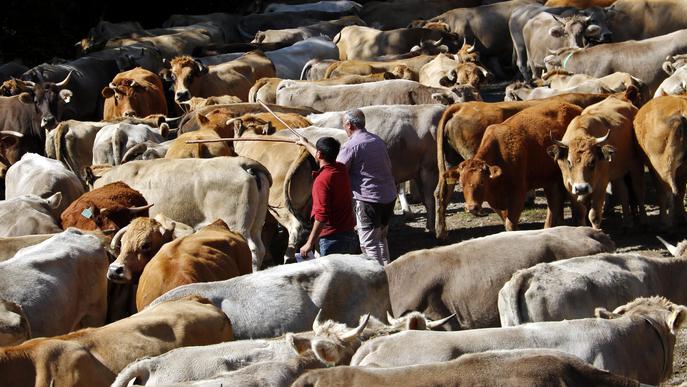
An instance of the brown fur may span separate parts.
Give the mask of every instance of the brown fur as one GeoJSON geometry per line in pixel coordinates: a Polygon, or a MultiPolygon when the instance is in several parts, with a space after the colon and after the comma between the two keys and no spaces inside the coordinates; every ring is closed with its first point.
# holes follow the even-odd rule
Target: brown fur
{"type": "Polygon", "coordinates": [[[606,7],[611,5],[617,1],[615,0],[548,0],[545,5],[548,7],[575,7],[580,9],[594,7],[606,7]]]}
{"type": "Polygon", "coordinates": [[[233,146],[229,146],[227,142],[218,142],[191,144],[187,144],[186,141],[193,140],[204,140],[219,139],[220,137],[216,131],[207,129],[180,134],[171,144],[164,158],[209,158],[223,156],[234,156],[233,146]]]}
{"type": "Polygon", "coordinates": [[[105,121],[124,116],[126,114],[132,114],[137,117],[144,117],[154,114],[168,115],[167,106],[161,79],[158,75],[140,67],[117,74],[114,78],[112,82],[116,90],[112,90],[108,85],[102,90],[102,94],[105,99],[103,111],[103,118],[105,121]],[[131,87],[133,81],[135,86],[131,87]]]}
{"type": "Polygon", "coordinates": [[[62,212],[61,219],[63,228],[74,227],[84,230],[97,230],[119,229],[130,223],[133,218],[140,216],[147,216],[147,210],[132,214],[127,208],[143,206],[148,204],[142,194],[122,182],[115,182],[89,192],[87,192],[73,202],[62,212]],[[85,209],[91,207],[94,215],[89,219],[85,218],[82,213],[85,209]]]}

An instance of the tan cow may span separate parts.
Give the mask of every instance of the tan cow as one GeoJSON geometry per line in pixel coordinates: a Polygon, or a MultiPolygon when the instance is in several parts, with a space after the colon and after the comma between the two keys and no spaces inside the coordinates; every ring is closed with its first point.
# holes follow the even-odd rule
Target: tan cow
{"type": "Polygon", "coordinates": [[[449,87],[455,85],[470,85],[478,89],[480,84],[493,77],[487,69],[477,63],[471,62],[460,62],[452,58],[445,54],[438,54],[435,58],[420,69],[419,76],[419,82],[427,86],[438,87],[449,87]]]}
{"type": "Polygon", "coordinates": [[[218,220],[213,223],[204,227],[195,233],[175,240],[164,245],[145,267],[140,278],[136,296],[137,309],[141,311],[157,297],[174,288],[191,283],[221,281],[252,272],[252,262],[251,253],[246,241],[241,235],[230,230],[228,226],[222,220],[218,220]]]}
{"type": "Polygon", "coordinates": [[[658,201],[662,226],[670,230],[674,221],[682,223],[686,220],[683,202],[687,180],[687,165],[684,161],[687,148],[687,97],[681,96],[663,96],[651,100],[638,111],[634,123],[634,130],[637,142],[646,156],[648,166],[656,182],[656,187],[658,191],[658,201]]]}
{"type": "Polygon", "coordinates": [[[207,300],[196,296],[192,296],[160,304],[127,318],[99,328],[84,329],[61,336],[34,339],[17,346],[0,348],[0,379],[7,386],[81,386],[86,387],[109,386],[121,370],[130,363],[142,357],[158,355],[179,347],[198,345],[208,345],[230,340],[233,336],[230,322],[224,314],[207,300]]]}
{"type": "Polygon", "coordinates": [[[226,104],[240,103],[241,99],[237,97],[225,95],[226,96],[213,96],[205,98],[199,97],[193,97],[187,101],[180,102],[181,105],[187,107],[189,112],[194,111],[207,106],[226,104]]]}
{"type": "MultiPolygon", "coordinates": [[[[611,182],[615,194],[617,194],[623,207],[623,223],[626,228],[632,224],[629,201],[629,195],[623,179],[629,172],[632,182],[632,189],[639,207],[641,222],[645,221],[644,205],[643,166],[641,154],[635,148],[634,141],[633,120],[638,109],[626,98],[613,95],[598,103],[585,108],[581,115],[571,121],[561,141],[557,141],[546,150],[556,162],[561,170],[565,187],[588,216],[589,220],[594,228],[600,229],[607,185],[611,182]]],[[[584,217],[579,217],[580,225],[585,225],[584,217]]],[[[636,91],[633,86],[628,93],[636,91]]]]}
{"type": "Polygon", "coordinates": [[[265,77],[274,77],[276,73],[275,66],[260,50],[247,53],[235,60],[221,64],[207,66],[189,56],[176,57],[171,62],[171,70],[175,77],[175,101],[180,102],[188,100],[192,97],[205,97],[227,95],[235,96],[247,101],[250,88],[259,79],[265,77]]]}
{"type": "MultiPolygon", "coordinates": [[[[479,146],[486,128],[492,124],[498,124],[517,113],[525,109],[536,105],[549,99],[540,100],[492,103],[478,102],[471,102],[455,104],[447,108],[440,121],[437,130],[437,157],[439,176],[437,187],[435,191],[436,215],[436,237],[441,239],[446,238],[447,234],[445,219],[445,211],[455,184],[446,180],[444,175],[448,167],[457,165],[462,161],[473,157],[479,146]]],[[[606,95],[580,94],[567,94],[556,97],[582,107],[598,102],[604,99],[606,95]]]]}
{"type": "Polygon", "coordinates": [[[119,117],[145,117],[152,114],[158,114],[167,115],[167,108],[162,81],[158,75],[140,67],[131,70],[117,74],[109,85],[101,90],[101,94],[105,99],[103,113],[103,120],[110,120],[119,117]]]}
{"type": "Polygon", "coordinates": [[[335,62],[329,65],[325,73],[324,78],[334,78],[346,75],[365,75],[388,72],[392,74],[398,79],[418,80],[418,75],[421,67],[433,60],[435,56],[427,55],[419,55],[406,59],[400,59],[391,61],[355,60],[348,60],[335,62]]]}
{"type": "Polygon", "coordinates": [[[546,149],[552,142],[552,138],[562,137],[570,121],[581,113],[581,108],[560,100],[552,100],[524,110],[513,116],[502,123],[489,126],[474,157],[461,163],[445,173],[446,180],[460,180],[465,198],[465,210],[477,216],[485,216],[481,203],[487,201],[491,208],[503,219],[507,232],[517,229],[520,214],[524,208],[526,192],[535,188],[544,188],[548,207],[545,227],[551,227],[563,223],[563,203],[564,197],[560,174],[555,164],[547,155],[546,149]]]}

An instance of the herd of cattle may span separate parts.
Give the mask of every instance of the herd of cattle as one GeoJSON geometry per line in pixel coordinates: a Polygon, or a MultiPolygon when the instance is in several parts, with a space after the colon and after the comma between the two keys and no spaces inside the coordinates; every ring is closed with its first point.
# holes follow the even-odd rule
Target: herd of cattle
{"type": "MultiPolygon", "coordinates": [[[[625,386],[660,383],[671,377],[677,331],[687,320],[687,241],[674,246],[661,239],[674,258],[655,258],[615,252],[615,243],[601,231],[607,196],[622,207],[622,227],[645,226],[645,167],[656,190],[662,230],[687,220],[683,203],[687,181],[687,27],[687,0],[400,0],[357,2],[341,0],[299,4],[269,4],[256,14],[172,15],[161,28],[145,29],[137,22],[99,23],[76,45],[77,59],[57,60],[27,68],[15,61],[0,65],[0,386],[109,386],[146,385],[329,386],[526,385],[625,386]],[[335,255],[264,269],[280,254],[290,263],[308,233],[314,159],[293,141],[301,135],[313,142],[327,135],[345,143],[344,112],[357,107],[364,111],[367,129],[386,141],[396,183],[414,182],[427,213],[426,228],[440,239],[447,238],[446,209],[457,184],[462,188],[466,212],[485,217],[484,201],[503,221],[507,232],[405,254],[384,267],[362,255],[335,255]],[[530,191],[543,188],[547,204],[545,230],[515,231],[530,191]],[[279,225],[289,234],[286,250],[273,255],[279,225]],[[577,227],[563,226],[566,202],[577,227]],[[507,84],[504,101],[494,101],[494,90],[507,84]]],[[[399,196],[404,211],[409,208],[401,189],[399,196]]]]}

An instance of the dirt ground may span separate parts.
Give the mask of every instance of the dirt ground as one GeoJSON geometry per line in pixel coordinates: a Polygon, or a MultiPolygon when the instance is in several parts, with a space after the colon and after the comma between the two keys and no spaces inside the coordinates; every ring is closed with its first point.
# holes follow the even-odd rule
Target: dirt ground
{"type": "MultiPolygon", "coordinates": [[[[397,215],[392,218],[389,234],[389,242],[392,258],[396,258],[409,251],[456,243],[467,239],[484,236],[504,231],[503,225],[499,217],[493,213],[485,217],[475,217],[464,211],[462,194],[457,191],[447,211],[447,225],[449,232],[447,241],[438,241],[430,233],[425,231],[426,213],[423,205],[411,204],[412,215],[403,215],[399,207],[394,211],[397,215]]],[[[647,205],[649,227],[642,229],[622,230],[620,219],[620,207],[616,206],[614,215],[604,219],[603,228],[612,238],[616,244],[618,252],[634,252],[656,257],[669,256],[669,254],[655,237],[658,232],[658,208],[654,205],[647,205]]],[[[674,357],[673,376],[661,386],[672,386],[687,382],[687,327],[679,330],[674,357]]],[[[535,229],[542,228],[545,217],[546,203],[542,192],[538,191],[534,205],[524,211],[520,221],[521,229],[535,229]]],[[[687,227],[676,227],[669,232],[661,232],[660,235],[673,244],[687,237],[687,227]]],[[[566,209],[566,221],[570,222],[570,212],[566,209]]]]}

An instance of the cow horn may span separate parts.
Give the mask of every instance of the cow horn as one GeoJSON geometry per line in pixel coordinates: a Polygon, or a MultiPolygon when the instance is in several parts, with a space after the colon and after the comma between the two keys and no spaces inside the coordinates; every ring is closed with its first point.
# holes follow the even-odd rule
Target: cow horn
{"type": "Polygon", "coordinates": [[[170,118],[165,117],[165,122],[169,123],[171,122],[175,122],[179,120],[183,117],[183,115],[181,116],[170,118]]]}
{"type": "Polygon", "coordinates": [[[21,81],[25,84],[31,88],[35,88],[36,84],[34,82],[26,80],[27,81],[21,81]]]}
{"type": "Polygon", "coordinates": [[[441,44],[443,41],[443,35],[440,39],[435,42],[433,42],[433,45],[437,46],[441,45],[441,44]]]}
{"type": "Polygon", "coordinates": [[[136,207],[129,207],[128,210],[129,212],[134,213],[144,211],[152,207],[155,204],[147,204],[147,205],[136,207]]]}
{"type": "Polygon", "coordinates": [[[18,138],[22,138],[24,136],[22,133],[14,131],[6,130],[2,130],[0,133],[2,135],[10,135],[18,138]]]}
{"type": "Polygon", "coordinates": [[[607,134],[604,136],[600,138],[596,138],[595,143],[595,144],[599,144],[607,140],[610,134],[610,130],[608,130],[607,134]]]}
{"type": "Polygon", "coordinates": [[[74,71],[69,71],[69,72],[64,80],[60,82],[55,84],[56,87],[60,87],[65,86],[70,79],[73,72],[74,71]]]}
{"type": "Polygon", "coordinates": [[[341,340],[344,341],[350,341],[354,340],[362,333],[366,326],[369,320],[370,316],[369,312],[363,318],[359,325],[354,329],[350,330],[349,332],[345,333],[341,336],[341,340]]]}
{"type": "Polygon", "coordinates": [[[476,50],[474,43],[473,45],[469,45],[471,46],[467,49],[467,53],[471,53],[475,51],[475,48],[476,50]]]}
{"type": "Polygon", "coordinates": [[[116,85],[112,82],[110,82],[108,86],[110,88],[114,90],[116,90],[116,85]]]}
{"type": "Polygon", "coordinates": [[[117,232],[114,236],[111,242],[110,247],[112,251],[116,250],[124,233],[125,233],[128,227],[129,226],[125,226],[118,231],[117,232]]]}
{"type": "Polygon", "coordinates": [[[661,237],[660,236],[656,236],[656,237],[666,248],[673,256],[677,257],[677,247],[669,243],[661,237]]]}
{"type": "Polygon", "coordinates": [[[134,87],[136,85],[136,81],[134,80],[132,80],[129,86],[132,87],[134,87]]]}
{"type": "Polygon", "coordinates": [[[561,141],[555,139],[551,131],[550,132],[550,137],[553,143],[562,147],[568,148],[568,145],[561,141]]]}
{"type": "Polygon", "coordinates": [[[464,38],[463,43],[461,48],[466,46],[467,43],[465,35],[464,38]]]}
{"type": "Polygon", "coordinates": [[[396,319],[394,319],[392,315],[387,310],[387,320],[389,324],[395,324],[399,321],[396,319]]]}
{"type": "Polygon", "coordinates": [[[317,331],[321,324],[321,320],[320,322],[322,310],[320,308],[313,322],[313,327],[312,325],[313,331],[317,331]]]}
{"type": "Polygon", "coordinates": [[[433,329],[438,327],[444,324],[450,320],[452,318],[456,316],[455,312],[449,316],[445,318],[439,320],[433,321],[428,321],[426,324],[429,329],[433,329]]]}
{"type": "Polygon", "coordinates": [[[550,15],[555,19],[555,20],[561,24],[565,25],[565,22],[563,21],[555,15],[553,14],[550,15]]]}

